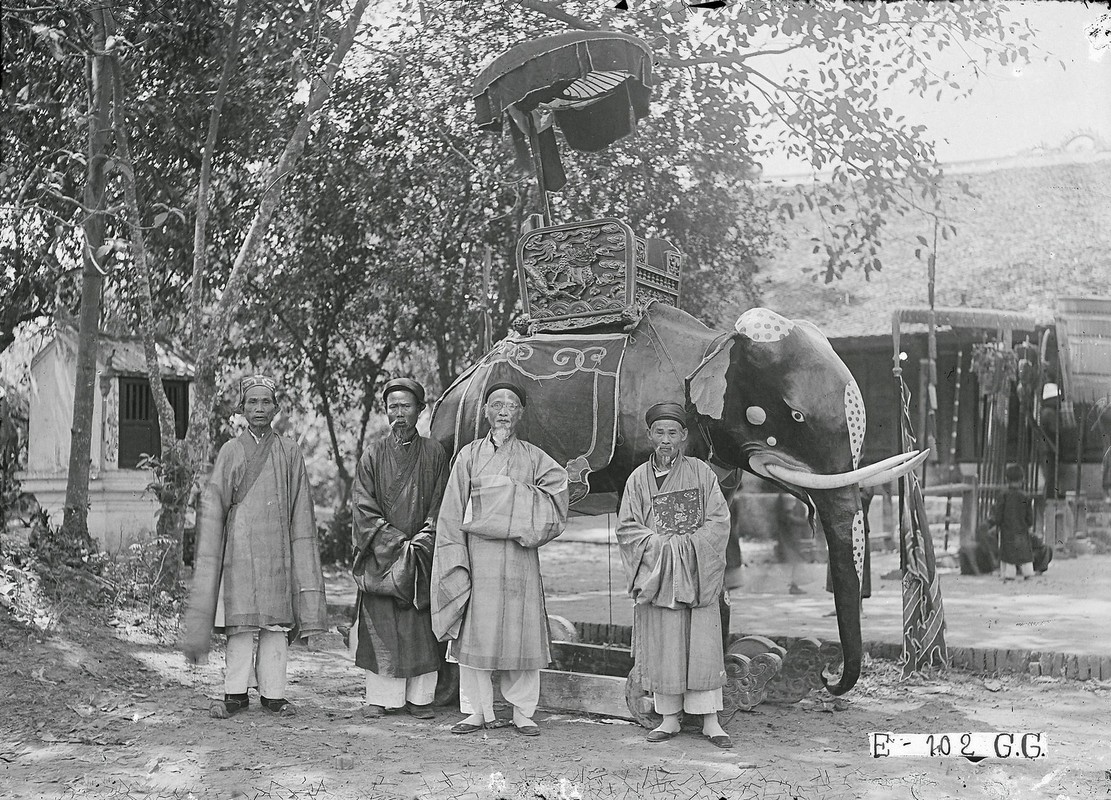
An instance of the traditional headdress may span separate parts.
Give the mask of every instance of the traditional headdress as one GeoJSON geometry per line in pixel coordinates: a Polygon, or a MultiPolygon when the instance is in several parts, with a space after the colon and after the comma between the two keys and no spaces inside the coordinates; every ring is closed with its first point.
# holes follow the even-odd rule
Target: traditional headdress
{"type": "Polygon", "coordinates": [[[404,377],[399,377],[391,380],[386,384],[383,390],[383,402],[387,400],[389,394],[394,391],[401,390],[409,392],[414,395],[419,403],[423,405],[425,402],[425,390],[418,382],[410,378],[404,377]]]}
{"type": "Polygon", "coordinates": [[[277,401],[277,391],[278,383],[273,379],[265,375],[257,374],[243,379],[241,383],[240,392],[240,406],[245,400],[245,396],[248,390],[255,387],[262,386],[270,391],[276,404],[277,401]]]}
{"type": "Polygon", "coordinates": [[[526,396],[523,388],[511,382],[497,382],[487,387],[484,396],[484,402],[487,402],[492,394],[497,391],[503,389],[511,391],[516,394],[519,399],[522,406],[526,406],[526,396]]]}
{"type": "Polygon", "coordinates": [[[688,425],[687,415],[683,406],[677,403],[671,402],[653,404],[647,411],[645,415],[646,422],[649,428],[657,421],[661,419],[668,419],[676,421],[686,429],[688,425]]]}

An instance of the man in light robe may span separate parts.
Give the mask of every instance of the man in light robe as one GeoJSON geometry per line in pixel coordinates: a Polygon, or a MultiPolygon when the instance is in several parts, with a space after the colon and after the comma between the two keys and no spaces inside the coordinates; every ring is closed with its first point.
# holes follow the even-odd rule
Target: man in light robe
{"type": "Polygon", "coordinates": [[[649,743],[671,740],[680,730],[679,712],[703,716],[702,733],[716,746],[729,749],[733,744],[718,720],[725,677],[719,601],[723,591],[726,546],[730,528],[729,509],[713,471],[704,461],[683,455],[688,432],[685,409],[676,403],[658,403],[647,410],[648,435],[655,449],[649,460],[630,475],[621,500],[617,536],[634,606],[633,629],[634,677],[644,689],[653,693],[655,709],[664,719],[648,736],[649,743]]]}
{"type": "Polygon", "coordinates": [[[438,642],[432,630],[429,609],[429,584],[437,517],[447,476],[448,459],[440,444],[417,434],[416,421],[425,407],[425,391],[419,383],[407,377],[390,380],[383,393],[391,431],[363,454],[356,471],[352,504],[355,557],[352,571],[359,590],[352,648],[357,666],[367,671],[365,717],[378,718],[387,710],[404,709],[419,719],[434,718],[432,707],[441,660],[438,642]]]}
{"type": "Polygon", "coordinates": [[[204,659],[210,648],[213,627],[227,634],[224,700],[212,703],[211,715],[222,719],[249,707],[248,687],[257,685],[262,707],[287,717],[295,711],[285,696],[289,642],[325,633],[328,628],[324,588],[311,493],[303,455],[297,443],[276,433],[270,426],[278,411],[276,382],[260,374],[242,381],[239,408],[249,427],[222,447],[203,491],[198,517],[194,580],[186,613],[185,655],[192,664],[204,659]]]}
{"type": "Polygon", "coordinates": [[[539,701],[540,669],[550,664],[550,639],[537,549],[563,532],[568,508],[567,472],[541,449],[515,437],[526,400],[524,391],[511,383],[496,383],[486,389],[484,411],[491,433],[464,446],[455,458],[440,511],[432,575],[432,626],[439,640],[449,642],[448,658],[459,663],[460,707],[468,716],[450,730],[460,734],[505,724],[494,715],[492,671],[500,671],[502,696],[514,706],[512,724],[524,735],[539,735],[539,729],[532,719],[539,701]]]}

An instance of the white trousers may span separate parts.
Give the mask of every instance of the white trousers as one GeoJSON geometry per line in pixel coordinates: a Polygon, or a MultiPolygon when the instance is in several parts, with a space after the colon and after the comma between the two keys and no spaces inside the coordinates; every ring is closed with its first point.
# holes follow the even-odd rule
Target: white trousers
{"type": "Polygon", "coordinates": [[[416,705],[430,705],[434,699],[438,675],[436,671],[408,678],[396,678],[382,675],[366,670],[366,703],[390,709],[403,707],[407,702],[416,705]]]}
{"type": "MultiPolygon", "coordinates": [[[[492,670],[472,668],[459,664],[460,711],[465,714],[481,713],[486,722],[494,720],[492,670]]],[[[500,687],[502,695],[507,702],[511,703],[520,714],[531,719],[535,713],[539,701],[540,683],[540,670],[498,670],[501,676],[500,687]]]]}
{"type": "Polygon", "coordinates": [[[284,699],[287,680],[288,643],[286,630],[260,629],[257,634],[257,649],[254,641],[255,633],[251,631],[240,632],[228,636],[226,648],[225,688],[227,694],[245,694],[249,687],[257,685],[260,695],[269,699],[284,699]]]}
{"type": "Polygon", "coordinates": [[[717,712],[723,709],[722,689],[713,690],[689,691],[679,694],[670,694],[654,693],[654,704],[656,712],[662,715],[673,715],[683,711],[688,714],[703,715],[717,712]]]}

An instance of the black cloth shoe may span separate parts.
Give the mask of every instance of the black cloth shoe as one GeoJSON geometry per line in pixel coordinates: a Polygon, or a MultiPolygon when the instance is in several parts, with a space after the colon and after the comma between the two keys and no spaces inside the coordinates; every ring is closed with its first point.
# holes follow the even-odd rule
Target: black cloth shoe
{"type": "Polygon", "coordinates": [[[291,716],[295,715],[296,711],[295,707],[287,700],[283,698],[275,699],[271,699],[264,697],[260,697],[261,703],[266,710],[277,713],[281,716],[291,716]]]}
{"type": "Polygon", "coordinates": [[[239,694],[225,694],[223,701],[213,701],[210,707],[210,714],[213,718],[226,719],[239,712],[246,709],[249,705],[249,699],[247,693],[239,694]]]}
{"type": "Polygon", "coordinates": [[[418,719],[431,719],[435,718],[435,714],[430,705],[419,705],[407,702],[405,707],[410,715],[418,719]]]}

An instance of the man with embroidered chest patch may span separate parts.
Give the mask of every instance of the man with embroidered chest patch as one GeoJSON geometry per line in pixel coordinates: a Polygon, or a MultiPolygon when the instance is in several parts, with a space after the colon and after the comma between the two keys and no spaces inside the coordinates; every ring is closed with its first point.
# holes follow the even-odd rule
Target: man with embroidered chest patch
{"type": "Polygon", "coordinates": [[[241,382],[240,407],[249,427],[221,448],[203,492],[197,519],[197,544],[183,650],[188,660],[196,664],[209,653],[213,627],[227,634],[224,700],[212,703],[211,715],[222,719],[249,707],[248,688],[257,684],[263,708],[287,716],[295,710],[285,697],[288,644],[298,639],[323,634],[327,629],[326,604],[310,488],[302,452],[295,442],[278,434],[270,427],[278,411],[276,381],[258,374],[241,382]]]}
{"type": "Polygon", "coordinates": [[[703,716],[702,734],[718,747],[731,748],[732,742],[719,723],[717,712],[723,709],[722,687],[726,684],[719,603],[723,590],[726,546],[730,528],[729,509],[713,471],[704,461],[683,455],[688,434],[686,410],[678,403],[657,403],[646,412],[649,439],[655,449],[647,462],[636,468],[627,481],[620,506],[617,536],[634,606],[632,646],[634,666],[632,674],[644,689],[653,693],[656,712],[664,717],[662,723],[648,734],[648,742],[665,742],[680,733],[679,712],[703,716]]]}
{"type": "Polygon", "coordinates": [[[429,584],[437,518],[447,476],[448,459],[440,444],[417,434],[416,422],[426,403],[423,386],[409,378],[397,378],[387,383],[383,394],[392,430],[364,453],[357,467],[352,497],[354,559],[353,576],[359,588],[358,617],[353,630],[352,648],[356,665],[366,671],[365,717],[378,718],[386,711],[404,708],[416,718],[431,719],[440,658],[439,645],[432,630],[429,609],[429,584]]]}

